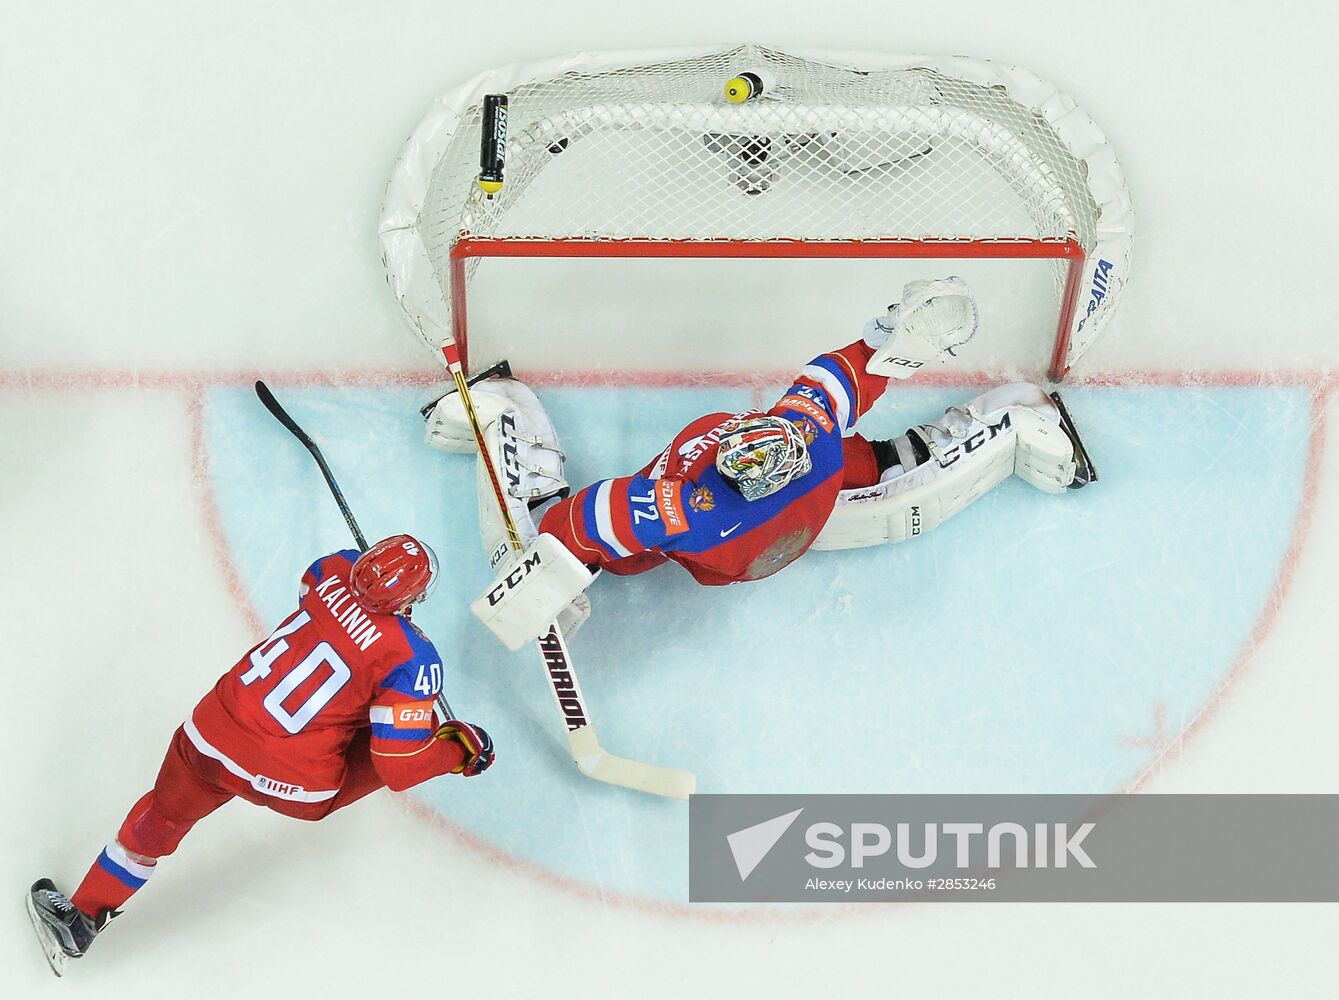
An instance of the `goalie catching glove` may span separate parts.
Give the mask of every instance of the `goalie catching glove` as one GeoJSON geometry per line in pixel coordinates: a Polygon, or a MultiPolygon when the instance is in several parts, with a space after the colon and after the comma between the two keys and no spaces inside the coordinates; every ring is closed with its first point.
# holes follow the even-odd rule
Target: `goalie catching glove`
{"type": "Polygon", "coordinates": [[[904,286],[902,301],[889,307],[887,315],[870,320],[865,326],[863,339],[875,352],[867,364],[868,373],[899,380],[910,378],[929,362],[952,354],[953,349],[969,342],[976,333],[979,317],[976,301],[969,287],[958,276],[940,279],[911,281],[904,286]]]}
{"type": "Polygon", "coordinates": [[[467,776],[476,776],[489,768],[494,761],[495,753],[491,739],[485,730],[478,726],[458,720],[448,720],[441,725],[434,734],[437,739],[459,744],[464,752],[463,762],[449,773],[467,776]]]}

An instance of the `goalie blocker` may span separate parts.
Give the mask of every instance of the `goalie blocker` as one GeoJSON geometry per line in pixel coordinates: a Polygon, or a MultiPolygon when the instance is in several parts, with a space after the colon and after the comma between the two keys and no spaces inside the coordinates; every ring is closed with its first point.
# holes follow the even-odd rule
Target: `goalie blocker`
{"type": "Polygon", "coordinates": [[[528,548],[504,563],[492,587],[470,605],[472,613],[510,650],[515,651],[539,636],[593,582],[594,576],[556,537],[541,533],[528,548]]]}

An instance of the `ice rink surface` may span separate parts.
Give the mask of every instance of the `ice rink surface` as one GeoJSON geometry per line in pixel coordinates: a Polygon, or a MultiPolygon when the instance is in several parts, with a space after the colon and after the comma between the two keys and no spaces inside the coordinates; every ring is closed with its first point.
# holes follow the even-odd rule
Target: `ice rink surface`
{"type": "MultiPolygon", "coordinates": [[[[777,578],[751,587],[702,590],[671,566],[635,580],[598,580],[595,616],[572,647],[605,742],[617,751],[697,770],[703,791],[1338,791],[1332,618],[1339,539],[1331,239],[1339,224],[1331,174],[1339,145],[1324,96],[1339,89],[1328,38],[1339,17],[1318,2],[1242,12],[1207,4],[953,3],[878,13],[855,2],[767,14],[691,1],[665,6],[500,4],[468,14],[448,4],[8,4],[0,47],[0,413],[7,571],[0,578],[11,690],[3,705],[0,870],[13,904],[0,909],[0,997],[349,997],[394,992],[571,997],[965,996],[1334,997],[1338,908],[1318,905],[923,905],[734,910],[686,905],[685,807],[586,782],[566,763],[534,654],[506,655],[464,611],[487,577],[477,542],[473,460],[424,448],[416,408],[440,392],[441,369],[404,327],[383,279],[374,233],[383,187],[401,143],[436,94],[488,66],[570,51],[757,40],[774,46],[963,53],[1022,65],[1066,90],[1104,127],[1121,156],[1138,212],[1134,278],[1117,315],[1066,394],[1104,476],[1093,490],[1052,498],[1010,481],[939,532],[898,548],[809,555],[777,578]],[[249,383],[262,375],[321,440],[369,534],[419,531],[453,571],[420,620],[448,659],[451,702],[495,735],[500,761],[480,780],[439,779],[406,796],[383,794],[311,826],[236,803],[202,822],[91,954],[59,983],[45,969],[19,901],[38,874],[72,887],[153,777],[170,734],[219,673],[286,612],[301,568],[348,537],[308,458],[256,404],[249,383]]],[[[833,332],[796,331],[747,284],[679,276],[669,289],[647,273],[620,277],[609,311],[632,309],[696,356],[777,372],[848,341],[899,287],[852,290],[817,268],[805,295],[833,332]]],[[[573,481],[632,469],[693,415],[767,397],[767,380],[602,388],[557,378],[539,387],[569,450],[573,481]]],[[[516,277],[499,316],[508,355],[524,370],[526,338],[591,350],[583,331],[610,323],[566,277],[538,285],[516,277]]],[[[888,394],[867,421],[890,434],[972,394],[998,358],[982,356],[888,394]]]]}

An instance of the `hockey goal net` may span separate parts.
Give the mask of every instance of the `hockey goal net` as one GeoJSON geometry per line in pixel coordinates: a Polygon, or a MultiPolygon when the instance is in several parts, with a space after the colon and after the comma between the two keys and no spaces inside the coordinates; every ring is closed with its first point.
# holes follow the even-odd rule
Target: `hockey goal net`
{"type": "Polygon", "coordinates": [[[749,45],[725,51],[588,54],[491,70],[440,99],[408,142],[389,186],[380,231],[389,280],[415,331],[434,350],[453,339],[467,360],[476,272],[482,258],[733,259],[1037,261],[1047,265],[1053,326],[1031,334],[1045,343],[1049,376],[1059,381],[1106,324],[1129,272],[1132,216],[1122,173],[1102,131],[1067,97],[1025,71],[970,59],[811,53],[802,57],[749,45]],[[491,93],[507,94],[509,123],[504,186],[490,198],[478,186],[482,97],[491,93]],[[744,72],[761,82],[761,93],[739,104],[726,99],[724,84],[744,72]]]}

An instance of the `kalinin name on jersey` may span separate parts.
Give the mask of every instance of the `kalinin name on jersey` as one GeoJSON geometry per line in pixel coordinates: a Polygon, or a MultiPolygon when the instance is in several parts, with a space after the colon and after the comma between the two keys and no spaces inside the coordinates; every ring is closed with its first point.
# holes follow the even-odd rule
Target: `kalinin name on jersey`
{"type": "Polygon", "coordinates": [[[315,587],[315,591],[339,624],[344,627],[353,641],[357,643],[362,650],[366,651],[383,635],[371,622],[368,615],[359,608],[356,601],[338,576],[333,574],[315,587]]]}

